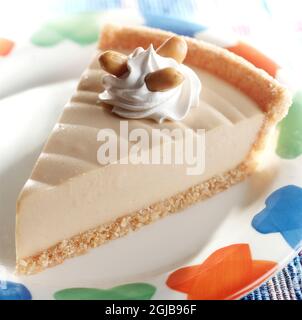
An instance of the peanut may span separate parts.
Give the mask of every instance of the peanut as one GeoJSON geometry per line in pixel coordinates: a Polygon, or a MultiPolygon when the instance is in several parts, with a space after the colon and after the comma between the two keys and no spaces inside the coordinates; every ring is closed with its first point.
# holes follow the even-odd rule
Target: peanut
{"type": "Polygon", "coordinates": [[[145,78],[145,82],[148,89],[153,92],[157,92],[158,91],[163,92],[171,89],[176,87],[182,83],[184,79],[184,77],[180,72],[173,68],[169,67],[167,68],[162,69],[149,73],[145,78]]]}
{"type": "Polygon", "coordinates": [[[127,56],[118,52],[113,51],[109,50],[101,54],[99,58],[99,62],[102,68],[107,72],[118,77],[122,76],[124,74],[128,71],[127,64],[127,56]]]}
{"type": "Polygon", "coordinates": [[[178,63],[182,63],[184,60],[187,54],[187,44],[183,37],[177,36],[173,36],[167,40],[156,50],[158,54],[164,57],[169,57],[175,59],[178,63]]]}

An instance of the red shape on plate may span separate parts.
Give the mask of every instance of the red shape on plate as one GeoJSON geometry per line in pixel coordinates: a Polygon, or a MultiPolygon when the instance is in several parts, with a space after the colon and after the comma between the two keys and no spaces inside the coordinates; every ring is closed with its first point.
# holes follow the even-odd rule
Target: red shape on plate
{"type": "Polygon", "coordinates": [[[186,299],[199,300],[225,300],[234,299],[251,290],[272,274],[277,264],[271,261],[252,260],[250,249],[248,244],[235,244],[220,249],[211,254],[204,262],[198,265],[186,267],[177,270],[170,275],[166,282],[167,286],[174,290],[188,294],[186,299]]]}
{"type": "Polygon", "coordinates": [[[9,54],[14,46],[14,42],[10,40],[4,38],[0,38],[0,56],[5,56],[9,54]]]}
{"type": "Polygon", "coordinates": [[[250,62],[257,67],[262,69],[264,70],[269,74],[274,77],[276,77],[277,70],[279,69],[279,66],[271,59],[253,47],[243,42],[239,42],[236,45],[226,48],[230,51],[244,58],[250,62]]]}

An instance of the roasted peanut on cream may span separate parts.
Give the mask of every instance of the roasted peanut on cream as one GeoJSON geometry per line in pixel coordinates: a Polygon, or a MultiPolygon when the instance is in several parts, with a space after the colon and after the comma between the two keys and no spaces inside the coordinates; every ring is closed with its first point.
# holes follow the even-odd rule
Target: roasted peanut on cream
{"type": "Polygon", "coordinates": [[[164,57],[169,57],[175,59],[178,63],[182,63],[184,60],[187,54],[187,44],[183,37],[177,36],[173,36],[167,40],[156,50],[157,54],[158,54],[164,57]]]}
{"type": "MultiPolygon", "coordinates": [[[[145,81],[148,89],[153,92],[160,91],[166,91],[173,88],[177,87],[184,79],[183,75],[174,68],[169,67],[149,73],[145,78],[145,81]]],[[[127,63],[128,57],[121,53],[109,50],[101,54],[99,58],[99,61],[102,68],[109,73],[118,77],[120,77],[128,71],[127,63]]],[[[167,57],[172,58],[181,64],[185,58],[187,53],[187,45],[183,37],[177,36],[173,36],[164,42],[156,51],[156,53],[163,57],[167,57]]]]}
{"type": "Polygon", "coordinates": [[[172,89],[176,87],[182,83],[184,79],[184,77],[180,72],[173,68],[169,67],[163,69],[161,69],[148,74],[145,78],[145,82],[148,89],[153,92],[159,91],[160,92],[166,91],[172,89]]]}
{"type": "MultiPolygon", "coordinates": [[[[182,120],[188,113],[191,108],[198,106],[201,88],[201,84],[197,75],[187,66],[183,64],[187,51],[187,45],[185,39],[178,36],[174,36],[168,40],[156,51],[151,43],[147,48],[139,47],[135,48],[127,58],[127,67],[128,71],[121,77],[115,76],[112,67],[106,69],[112,74],[103,74],[102,79],[102,83],[105,89],[99,96],[101,101],[112,106],[112,112],[121,117],[128,119],[152,119],[160,124],[166,119],[177,121],[182,120]]],[[[112,58],[109,54],[109,62],[105,60],[110,66],[112,58]]],[[[126,58],[118,60],[123,62],[126,58]]],[[[115,74],[122,74],[122,71],[115,74]]]]}
{"type": "Polygon", "coordinates": [[[128,71],[127,67],[127,63],[128,57],[125,55],[121,53],[113,51],[110,50],[105,52],[100,55],[99,60],[101,67],[107,72],[118,77],[122,76],[124,74],[128,71]]]}

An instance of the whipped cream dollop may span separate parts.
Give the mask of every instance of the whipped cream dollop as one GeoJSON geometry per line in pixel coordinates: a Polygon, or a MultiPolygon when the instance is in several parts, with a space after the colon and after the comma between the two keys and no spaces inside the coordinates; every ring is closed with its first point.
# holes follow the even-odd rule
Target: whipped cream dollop
{"type": "Polygon", "coordinates": [[[99,95],[100,100],[113,106],[112,112],[124,118],[137,119],[147,118],[152,119],[160,123],[167,119],[175,121],[179,121],[186,117],[191,107],[198,106],[201,88],[201,84],[199,79],[195,72],[185,65],[177,63],[175,59],[163,57],[157,54],[151,44],[147,51],[140,47],[134,50],[128,57],[128,72],[119,78],[113,75],[109,74],[104,75],[102,80],[105,91],[99,95]],[[171,67],[182,73],[184,80],[179,86],[164,92],[152,92],[148,89],[144,80],[147,74],[166,67],[171,67]]]}

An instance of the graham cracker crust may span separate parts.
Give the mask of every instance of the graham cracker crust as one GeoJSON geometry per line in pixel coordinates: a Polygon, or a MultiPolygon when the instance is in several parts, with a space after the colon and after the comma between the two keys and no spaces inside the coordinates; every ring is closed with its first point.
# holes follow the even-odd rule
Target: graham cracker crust
{"type": "MultiPolygon", "coordinates": [[[[207,43],[190,38],[186,38],[188,45],[188,53],[185,63],[205,70],[227,81],[253,99],[264,112],[265,118],[261,129],[256,140],[245,161],[235,168],[221,175],[215,176],[207,181],[192,187],[165,200],[156,203],[148,207],[126,215],[107,224],[99,226],[60,242],[37,255],[18,260],[16,264],[16,271],[20,274],[32,274],[62,263],[65,259],[80,255],[111,240],[116,239],[168,215],[181,210],[200,201],[211,197],[218,193],[243,180],[254,171],[257,165],[258,156],[264,149],[271,132],[279,121],[286,115],[291,102],[291,97],[287,90],[265,72],[255,67],[245,60],[226,50],[207,43]]],[[[165,31],[142,27],[123,27],[108,25],[103,30],[99,46],[101,50],[114,49],[131,50],[139,46],[146,48],[151,42],[156,47],[173,34],[165,31]]]]}

